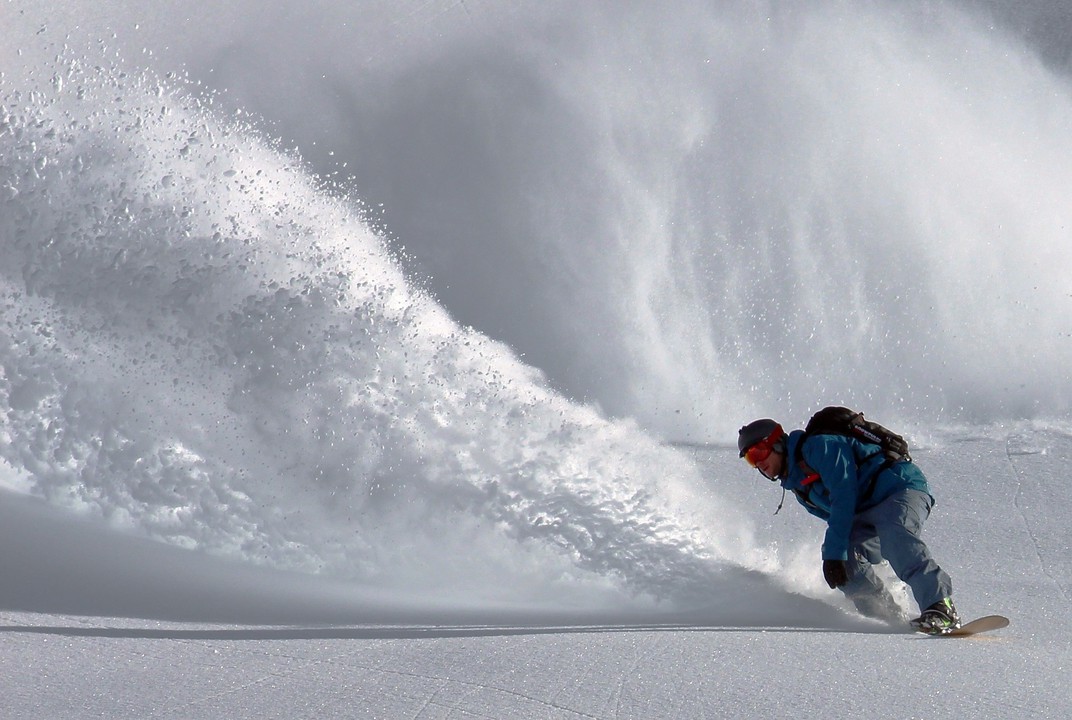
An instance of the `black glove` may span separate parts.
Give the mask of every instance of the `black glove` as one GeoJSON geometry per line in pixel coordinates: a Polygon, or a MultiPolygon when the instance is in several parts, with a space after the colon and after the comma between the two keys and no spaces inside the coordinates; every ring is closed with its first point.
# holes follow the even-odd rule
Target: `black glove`
{"type": "Polygon", "coordinates": [[[829,587],[833,589],[845,585],[848,581],[848,575],[846,562],[841,560],[823,560],[823,575],[829,587]]]}

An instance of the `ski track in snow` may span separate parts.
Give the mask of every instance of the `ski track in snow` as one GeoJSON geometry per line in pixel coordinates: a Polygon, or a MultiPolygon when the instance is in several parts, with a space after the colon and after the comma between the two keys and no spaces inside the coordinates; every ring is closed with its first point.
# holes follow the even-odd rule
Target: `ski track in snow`
{"type": "MultiPolygon", "coordinates": [[[[1005,451],[1012,479],[1016,486],[1014,503],[1026,532],[1030,538],[1041,571],[1052,583],[1066,601],[1070,601],[1068,578],[1063,579],[1054,573],[1052,558],[1048,558],[1049,552],[1045,550],[1035,529],[1035,524],[1025,506],[1025,486],[1026,472],[1017,468],[1014,457],[1046,454],[1046,450],[1032,445],[1024,445],[1027,441],[1022,434],[1010,434],[1006,436],[1005,451]],[[1014,442],[1024,446],[1013,450],[1014,442]]],[[[1036,506],[1040,499],[1036,498],[1036,506]]]]}

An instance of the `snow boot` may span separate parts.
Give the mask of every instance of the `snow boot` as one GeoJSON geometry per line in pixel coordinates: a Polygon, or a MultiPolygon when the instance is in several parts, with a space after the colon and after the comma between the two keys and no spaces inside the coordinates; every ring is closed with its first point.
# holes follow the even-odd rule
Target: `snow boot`
{"type": "Polygon", "coordinates": [[[925,609],[919,618],[912,620],[911,624],[918,630],[927,634],[936,635],[948,634],[954,630],[961,627],[961,622],[951,598],[946,598],[925,609]]]}

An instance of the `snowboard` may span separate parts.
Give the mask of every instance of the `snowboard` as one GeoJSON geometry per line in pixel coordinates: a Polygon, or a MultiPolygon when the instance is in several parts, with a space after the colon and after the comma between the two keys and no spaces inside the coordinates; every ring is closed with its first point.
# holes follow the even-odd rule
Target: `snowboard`
{"type": "MultiPolygon", "coordinates": [[[[988,615],[965,623],[959,628],[943,634],[931,635],[933,637],[967,637],[980,633],[1000,629],[1008,626],[1010,622],[1008,618],[998,615],[988,615]]],[[[916,631],[929,635],[931,634],[921,630],[916,631]]]]}

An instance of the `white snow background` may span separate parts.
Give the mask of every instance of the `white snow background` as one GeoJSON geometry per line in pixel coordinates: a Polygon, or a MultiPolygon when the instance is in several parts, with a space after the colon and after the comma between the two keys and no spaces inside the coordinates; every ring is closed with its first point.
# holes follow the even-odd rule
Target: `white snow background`
{"type": "Polygon", "coordinates": [[[533,2],[423,0],[50,3],[9,0],[0,13],[0,586],[0,718],[846,718],[1068,717],[1071,542],[1065,501],[1072,442],[1072,319],[1070,13],[1058,2],[533,2]],[[781,493],[735,457],[736,428],[759,415],[801,425],[812,410],[836,401],[905,431],[939,501],[924,534],[954,582],[962,615],[1006,614],[1011,627],[969,640],[930,639],[863,620],[821,582],[819,524],[791,502],[775,517],[781,493]]]}

